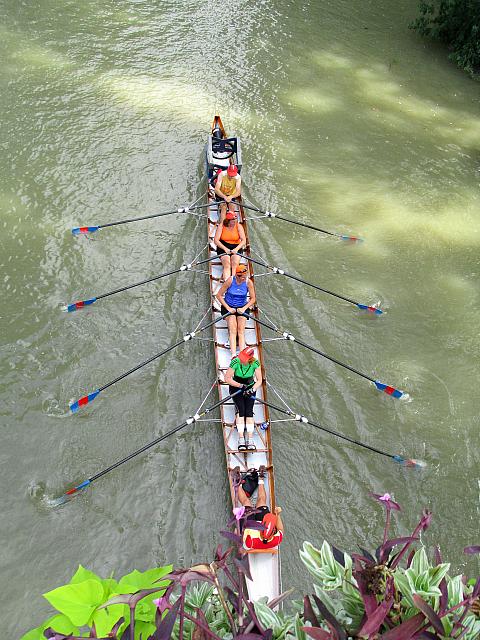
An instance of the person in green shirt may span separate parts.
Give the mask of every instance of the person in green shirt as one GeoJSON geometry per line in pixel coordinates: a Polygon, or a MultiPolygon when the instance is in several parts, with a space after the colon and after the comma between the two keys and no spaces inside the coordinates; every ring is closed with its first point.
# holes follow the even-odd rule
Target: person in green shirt
{"type": "Polygon", "coordinates": [[[239,437],[238,442],[238,450],[256,451],[256,447],[253,441],[254,427],[254,421],[253,414],[255,399],[255,393],[262,383],[262,376],[260,363],[255,357],[253,347],[247,347],[231,360],[230,365],[225,375],[225,380],[229,385],[229,393],[233,394],[240,388],[244,388],[244,393],[235,395],[233,399],[235,403],[237,411],[236,418],[236,425],[239,437]],[[245,438],[245,429],[247,433],[245,438]]]}

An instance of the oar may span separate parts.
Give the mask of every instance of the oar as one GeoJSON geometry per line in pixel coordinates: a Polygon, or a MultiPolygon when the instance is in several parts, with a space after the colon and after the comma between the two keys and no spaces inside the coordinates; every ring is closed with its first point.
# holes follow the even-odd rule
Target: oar
{"type": "Polygon", "coordinates": [[[125,457],[82,482],[78,485],[69,490],[62,496],[50,502],[52,506],[58,506],[64,503],[69,499],[73,497],[80,491],[88,487],[91,483],[140,454],[193,423],[197,422],[200,418],[208,414],[232,398],[239,393],[243,392],[243,389],[239,389],[238,391],[224,398],[201,412],[189,417],[182,423],[161,436],[125,457]]]}
{"type": "Polygon", "coordinates": [[[232,314],[228,313],[208,323],[196,331],[190,332],[184,335],[182,339],[162,351],[158,353],[109,382],[103,386],[73,402],[69,406],[72,413],[76,413],[80,408],[90,403],[103,391],[155,360],[191,340],[198,334],[204,331],[218,322],[232,314]]]}
{"type": "Polygon", "coordinates": [[[160,217],[174,214],[187,213],[194,210],[218,205],[215,201],[211,203],[189,207],[189,206],[180,207],[176,209],[169,211],[140,217],[121,220],[94,226],[85,226],[72,228],[72,234],[77,236],[83,234],[93,233],[101,229],[113,226],[160,217]]]}
{"type": "Polygon", "coordinates": [[[245,255],[243,257],[247,260],[262,266],[276,274],[282,275],[289,278],[323,292],[335,297],[341,299],[354,305],[361,310],[366,310],[377,315],[384,313],[378,307],[362,304],[352,299],[337,293],[331,291],[297,277],[275,266],[272,266],[245,255]]]}
{"type": "Polygon", "coordinates": [[[215,255],[200,261],[195,260],[191,263],[183,264],[180,268],[160,274],[145,280],[129,285],[125,286],[91,298],[74,302],[63,307],[62,310],[66,312],[73,312],[86,306],[94,304],[96,301],[139,286],[180,272],[191,271],[193,267],[210,262],[218,257],[216,254],[215,255]]]}
{"type": "Polygon", "coordinates": [[[334,436],[384,456],[390,458],[395,462],[405,466],[422,468],[426,467],[426,463],[420,460],[405,458],[397,454],[392,454],[384,451],[351,438],[328,428],[313,422],[302,414],[296,414],[292,411],[286,410],[283,408],[257,398],[256,401],[289,416],[293,417],[296,421],[310,425],[334,436]]]}
{"type": "Polygon", "coordinates": [[[400,398],[406,394],[402,391],[394,387],[377,380],[358,370],[348,365],[302,341],[288,332],[278,329],[272,325],[257,318],[253,315],[249,316],[241,314],[248,318],[252,318],[257,323],[270,329],[281,336],[285,339],[295,342],[307,349],[327,359],[352,372],[368,380],[374,384],[378,390],[396,398],[400,398]]]}
{"type": "Polygon", "coordinates": [[[242,202],[241,206],[245,208],[250,209],[257,212],[265,215],[265,217],[275,218],[300,226],[314,230],[332,236],[337,237],[341,239],[346,241],[357,242],[361,242],[364,240],[359,237],[340,234],[297,221],[284,217],[283,214],[273,212],[259,209],[255,207],[247,205],[242,202]]]}

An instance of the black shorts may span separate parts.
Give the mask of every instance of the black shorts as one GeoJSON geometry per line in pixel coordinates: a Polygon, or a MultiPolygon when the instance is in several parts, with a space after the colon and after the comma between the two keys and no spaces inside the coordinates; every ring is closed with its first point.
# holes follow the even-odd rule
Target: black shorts
{"type": "MultiPolygon", "coordinates": [[[[255,399],[256,399],[255,395],[249,396],[244,396],[243,393],[237,393],[233,398],[236,408],[239,417],[252,418],[253,416],[255,399]]],[[[240,389],[238,387],[234,387],[229,385],[229,394],[232,395],[240,389]]]]}
{"type": "MultiPolygon", "coordinates": [[[[227,247],[227,249],[232,250],[234,249],[239,245],[226,242],[222,242],[223,245],[227,247]]],[[[225,255],[225,252],[223,248],[217,247],[217,254],[218,256],[225,255]]],[[[241,249],[236,253],[239,255],[243,254],[243,249],[241,249]]]]}
{"type": "Polygon", "coordinates": [[[261,522],[266,514],[270,513],[270,510],[268,506],[264,506],[256,508],[257,507],[250,507],[246,506],[245,509],[245,513],[246,519],[254,520],[260,522],[261,522]],[[249,515],[253,511],[259,511],[253,514],[250,518],[249,515]]]}
{"type": "MultiPolygon", "coordinates": [[[[226,202],[223,197],[217,195],[219,194],[215,193],[215,201],[221,203],[228,205],[229,203],[226,202]]],[[[237,203],[236,199],[234,198],[231,202],[230,204],[233,203],[237,203]]]]}
{"type": "MultiPolygon", "coordinates": [[[[227,309],[222,305],[221,306],[221,314],[222,316],[227,314],[228,313],[229,313],[227,309]]],[[[245,311],[245,313],[248,317],[250,314],[250,310],[248,307],[245,311]]]]}

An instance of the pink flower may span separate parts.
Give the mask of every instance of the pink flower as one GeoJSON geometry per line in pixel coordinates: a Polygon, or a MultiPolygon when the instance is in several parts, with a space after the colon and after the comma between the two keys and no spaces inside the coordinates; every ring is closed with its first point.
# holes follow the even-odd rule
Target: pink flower
{"type": "Polygon", "coordinates": [[[153,600],[153,604],[157,606],[158,610],[162,613],[166,610],[170,608],[169,598],[168,598],[164,596],[153,600]]]}
{"type": "Polygon", "coordinates": [[[237,507],[233,508],[233,513],[235,517],[237,520],[238,521],[242,518],[245,512],[245,507],[243,506],[239,507],[237,507]]]}
{"type": "Polygon", "coordinates": [[[374,493],[368,494],[385,505],[387,511],[393,510],[397,510],[397,511],[401,510],[400,505],[394,501],[393,501],[392,497],[388,492],[382,495],[374,493]]]}

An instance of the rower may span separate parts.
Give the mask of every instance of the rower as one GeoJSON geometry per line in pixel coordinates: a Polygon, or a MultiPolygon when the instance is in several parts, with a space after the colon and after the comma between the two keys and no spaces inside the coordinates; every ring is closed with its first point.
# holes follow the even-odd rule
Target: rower
{"type": "Polygon", "coordinates": [[[238,450],[255,451],[256,447],[253,441],[254,427],[254,419],[253,415],[257,389],[262,385],[262,376],[260,362],[254,357],[254,348],[248,347],[240,352],[238,356],[232,359],[225,375],[225,380],[229,385],[229,394],[235,394],[239,388],[243,388],[243,393],[237,393],[233,398],[236,408],[236,416],[235,420],[238,433],[238,450]],[[245,439],[245,429],[247,433],[245,439]]]}
{"type": "Polygon", "coordinates": [[[232,480],[237,482],[237,494],[240,504],[245,507],[245,512],[244,516],[245,520],[251,519],[262,523],[264,526],[263,530],[252,529],[247,527],[243,529],[243,547],[248,551],[260,551],[277,548],[283,539],[284,527],[281,516],[282,509],[276,506],[273,515],[267,505],[267,500],[264,481],[266,471],[264,466],[261,466],[258,471],[258,491],[256,504],[255,508],[250,499],[245,492],[242,485],[242,481],[238,482],[239,470],[239,466],[232,470],[232,480]]]}
{"type": "Polygon", "coordinates": [[[222,223],[217,226],[214,242],[217,248],[217,255],[219,256],[223,266],[223,282],[225,282],[236,269],[240,262],[240,257],[246,244],[246,239],[244,230],[242,225],[237,222],[237,214],[229,211],[226,215],[222,223]]]}
{"type": "Polygon", "coordinates": [[[221,316],[231,313],[226,319],[229,333],[229,339],[232,358],[236,357],[237,332],[240,351],[245,349],[245,327],[250,308],[255,304],[255,291],[252,283],[248,278],[248,267],[244,264],[239,264],[236,268],[235,275],[228,278],[216,293],[216,297],[221,305],[221,316]]]}
{"type": "Polygon", "coordinates": [[[215,188],[216,201],[221,202],[220,207],[220,223],[222,223],[225,217],[228,203],[228,210],[235,214],[235,209],[233,200],[239,196],[241,192],[241,178],[236,165],[230,164],[227,169],[219,173],[216,181],[215,188]]]}

